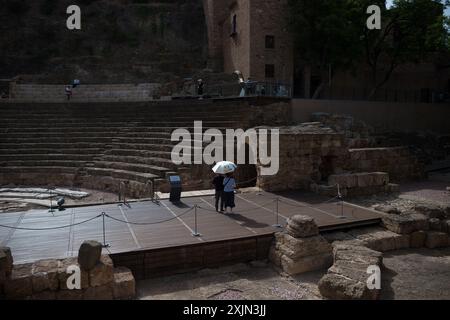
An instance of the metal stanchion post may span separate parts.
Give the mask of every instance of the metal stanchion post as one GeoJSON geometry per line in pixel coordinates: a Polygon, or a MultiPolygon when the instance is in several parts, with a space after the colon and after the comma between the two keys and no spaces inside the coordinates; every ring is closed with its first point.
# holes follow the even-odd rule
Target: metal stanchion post
{"type": "Polygon", "coordinates": [[[53,205],[52,201],[53,197],[52,189],[49,189],[50,193],[50,208],[48,212],[53,214],[56,211],[53,209],[53,205]]]}
{"type": "Polygon", "coordinates": [[[104,212],[102,212],[103,228],[103,243],[102,247],[105,248],[109,248],[110,246],[110,245],[106,243],[106,238],[105,221],[106,213],[104,212]]]}
{"type": "Polygon", "coordinates": [[[338,189],[338,199],[340,200],[341,208],[341,212],[340,219],[346,219],[346,217],[344,215],[344,204],[343,197],[340,190],[340,186],[339,184],[337,185],[338,189]]]}
{"type": "Polygon", "coordinates": [[[275,203],[275,210],[274,208],[275,212],[274,213],[276,217],[276,222],[273,226],[273,227],[278,228],[282,228],[282,227],[279,223],[279,198],[276,198],[275,203]]]}
{"type": "Polygon", "coordinates": [[[195,216],[195,229],[193,234],[191,234],[195,237],[200,237],[201,235],[202,234],[198,233],[198,220],[197,215],[198,207],[197,203],[194,207],[195,213],[194,212],[195,216]]]}

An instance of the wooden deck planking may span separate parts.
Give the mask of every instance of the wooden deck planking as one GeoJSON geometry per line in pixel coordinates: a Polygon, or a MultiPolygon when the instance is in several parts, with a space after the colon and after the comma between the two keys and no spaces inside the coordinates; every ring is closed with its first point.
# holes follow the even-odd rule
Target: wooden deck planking
{"type": "MultiPolygon", "coordinates": [[[[128,206],[106,205],[70,209],[52,214],[45,210],[35,210],[24,213],[8,213],[0,214],[0,224],[30,228],[40,228],[57,227],[82,222],[105,213],[114,218],[127,221],[132,224],[127,224],[105,217],[106,241],[110,246],[104,253],[114,253],[129,252],[145,249],[153,249],[251,237],[257,235],[268,235],[280,230],[272,226],[276,223],[273,199],[279,198],[279,224],[284,225],[287,218],[297,214],[311,215],[316,221],[320,228],[338,227],[344,224],[371,221],[380,217],[371,211],[345,204],[344,209],[345,219],[339,219],[341,207],[338,202],[322,203],[325,199],[321,197],[300,194],[288,195],[277,195],[264,192],[260,195],[253,193],[236,195],[236,207],[232,215],[217,214],[214,207],[214,198],[209,195],[189,198],[184,198],[181,205],[175,205],[164,199],[159,205],[151,202],[142,202],[132,203],[128,206]],[[195,228],[195,211],[185,212],[196,204],[200,206],[197,212],[197,224],[200,237],[193,237],[192,232],[195,228]],[[133,223],[143,223],[147,225],[138,225],[133,223]]],[[[0,238],[2,245],[11,246],[16,263],[48,258],[60,258],[76,255],[79,247],[84,240],[96,240],[103,243],[103,225],[102,216],[86,223],[62,229],[41,231],[13,230],[0,227],[0,238]]]]}

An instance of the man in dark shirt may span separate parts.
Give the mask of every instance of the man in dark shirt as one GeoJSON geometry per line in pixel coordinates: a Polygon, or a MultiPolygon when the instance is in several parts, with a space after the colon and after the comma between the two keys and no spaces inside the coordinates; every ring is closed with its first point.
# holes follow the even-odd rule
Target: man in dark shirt
{"type": "Polygon", "coordinates": [[[218,175],[213,179],[212,183],[215,187],[215,207],[217,212],[221,212],[225,211],[224,210],[224,200],[223,196],[224,188],[224,184],[223,186],[224,179],[223,175],[218,175]],[[219,210],[219,200],[220,202],[220,211],[219,210]]]}

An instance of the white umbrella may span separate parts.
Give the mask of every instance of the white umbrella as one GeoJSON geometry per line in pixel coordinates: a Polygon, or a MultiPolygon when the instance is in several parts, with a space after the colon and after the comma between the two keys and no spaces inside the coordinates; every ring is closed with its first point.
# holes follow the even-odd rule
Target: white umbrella
{"type": "Polygon", "coordinates": [[[216,164],[213,169],[213,172],[219,174],[225,174],[233,172],[237,169],[237,165],[232,162],[227,161],[223,161],[216,164]]]}

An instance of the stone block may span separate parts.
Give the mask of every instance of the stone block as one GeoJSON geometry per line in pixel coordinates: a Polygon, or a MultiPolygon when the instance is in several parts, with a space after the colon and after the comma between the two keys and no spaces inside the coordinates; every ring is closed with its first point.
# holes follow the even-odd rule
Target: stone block
{"type": "Polygon", "coordinates": [[[42,292],[46,290],[50,290],[53,291],[58,290],[59,286],[58,270],[60,267],[60,261],[56,260],[48,259],[50,260],[41,260],[33,263],[32,270],[32,278],[33,294],[42,292]]]}
{"type": "Polygon", "coordinates": [[[369,174],[372,178],[373,184],[375,186],[383,186],[388,185],[389,181],[389,174],[382,172],[374,172],[369,174]]]}
{"type": "Polygon", "coordinates": [[[328,179],[328,184],[334,186],[334,185],[338,185],[343,188],[352,188],[357,187],[358,183],[358,177],[354,174],[340,174],[338,175],[330,175],[328,179]]]}
{"type": "Polygon", "coordinates": [[[337,274],[333,273],[329,273],[322,277],[318,284],[319,290],[322,296],[329,299],[338,300],[374,300],[378,299],[380,294],[379,290],[369,290],[365,282],[356,281],[351,278],[337,274]]]}
{"type": "Polygon", "coordinates": [[[429,227],[427,217],[422,214],[414,214],[406,213],[401,215],[389,214],[384,214],[382,218],[383,223],[386,228],[391,231],[400,234],[409,234],[415,231],[424,230],[428,230],[429,227]]]}
{"type": "MultiPolygon", "coordinates": [[[[280,244],[278,247],[282,254],[287,256],[291,259],[295,260],[299,258],[327,253],[332,254],[332,247],[321,235],[307,238],[287,240],[284,244],[280,244]]],[[[290,237],[288,234],[286,237],[290,237]]]]}
{"type": "Polygon", "coordinates": [[[399,193],[400,191],[400,185],[398,184],[389,183],[387,186],[387,192],[392,193],[399,193]]]}
{"type": "Polygon", "coordinates": [[[333,262],[333,256],[329,253],[325,253],[327,254],[322,254],[313,256],[309,256],[293,260],[286,256],[282,256],[281,261],[282,269],[290,275],[294,275],[312,271],[325,269],[330,267],[333,262]]]}
{"type": "Polygon", "coordinates": [[[369,248],[376,251],[383,252],[407,248],[409,248],[410,244],[410,239],[408,235],[402,235],[389,231],[383,229],[378,227],[372,228],[365,228],[353,230],[348,233],[353,236],[357,239],[360,240],[369,248]]]}
{"type": "Polygon", "coordinates": [[[424,247],[425,243],[426,236],[426,232],[424,231],[416,231],[410,234],[410,247],[413,248],[420,248],[424,247]]]}
{"type": "Polygon", "coordinates": [[[374,182],[373,181],[373,177],[368,173],[360,173],[356,174],[358,182],[358,187],[368,187],[373,186],[374,182]]]}
{"type": "Polygon", "coordinates": [[[434,218],[441,219],[445,219],[446,215],[446,209],[442,207],[434,204],[430,204],[426,203],[428,204],[419,204],[414,207],[414,210],[419,213],[424,215],[430,219],[434,218]]]}
{"type": "Polygon", "coordinates": [[[82,269],[88,271],[94,268],[95,266],[100,260],[102,252],[102,244],[96,241],[84,241],[79,250],[78,257],[78,263],[82,269]]]}
{"type": "Polygon", "coordinates": [[[288,220],[286,229],[287,233],[296,238],[308,237],[315,236],[319,234],[319,230],[317,225],[314,220],[314,219],[308,216],[300,215],[295,215],[288,220]]]}
{"type": "Polygon", "coordinates": [[[433,231],[441,231],[441,220],[436,218],[432,218],[428,220],[429,224],[429,229],[433,231]]]}
{"type": "Polygon", "coordinates": [[[2,272],[3,271],[6,277],[10,276],[13,268],[13,258],[11,253],[11,249],[7,247],[0,247],[0,272],[2,272]]]}
{"type": "Polygon", "coordinates": [[[447,247],[449,244],[449,238],[447,233],[440,232],[434,231],[430,231],[426,233],[425,247],[432,249],[435,248],[447,247]]]}
{"type": "Polygon", "coordinates": [[[134,298],[136,294],[135,281],[134,277],[131,271],[127,268],[123,267],[119,267],[114,269],[113,295],[115,299],[130,299],[134,298]]]}
{"type": "Polygon", "coordinates": [[[349,245],[343,244],[334,245],[334,264],[329,269],[326,275],[318,283],[320,293],[326,298],[331,299],[355,299],[374,300],[379,298],[380,290],[372,290],[367,287],[367,281],[368,277],[367,270],[369,266],[374,265],[382,266],[382,254],[378,252],[362,246],[349,245]]]}
{"type": "Polygon", "coordinates": [[[10,276],[6,281],[4,285],[4,289],[6,298],[10,300],[21,300],[26,299],[32,296],[32,264],[23,264],[21,265],[17,265],[14,267],[10,276]]]}
{"type": "Polygon", "coordinates": [[[84,300],[113,300],[113,292],[112,283],[109,283],[109,284],[98,286],[93,287],[89,287],[84,293],[84,300]]]}
{"type": "Polygon", "coordinates": [[[114,270],[113,263],[111,259],[108,255],[102,255],[100,260],[93,269],[89,271],[89,282],[91,287],[103,286],[107,284],[112,284],[114,279],[114,270]]]}

